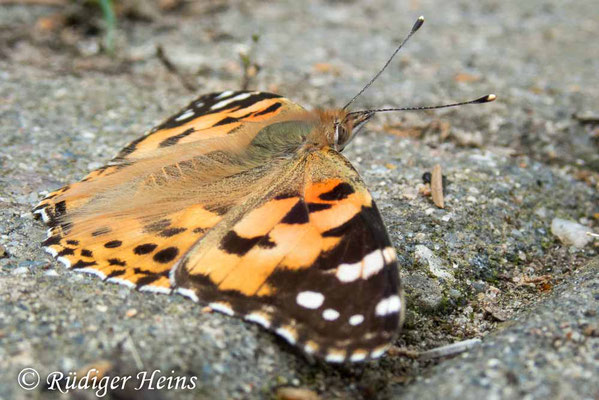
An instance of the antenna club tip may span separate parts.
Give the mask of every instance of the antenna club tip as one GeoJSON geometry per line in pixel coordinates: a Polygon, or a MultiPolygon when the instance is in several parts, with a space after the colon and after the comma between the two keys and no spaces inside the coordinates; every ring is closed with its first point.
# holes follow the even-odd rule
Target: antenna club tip
{"type": "Polygon", "coordinates": [[[412,33],[415,32],[423,25],[424,21],[424,17],[422,16],[420,16],[415,23],[412,29],[412,33]]]}
{"type": "Polygon", "coordinates": [[[485,103],[494,101],[496,99],[496,95],[494,94],[489,94],[487,95],[482,97],[478,99],[473,101],[472,103],[485,103]]]}

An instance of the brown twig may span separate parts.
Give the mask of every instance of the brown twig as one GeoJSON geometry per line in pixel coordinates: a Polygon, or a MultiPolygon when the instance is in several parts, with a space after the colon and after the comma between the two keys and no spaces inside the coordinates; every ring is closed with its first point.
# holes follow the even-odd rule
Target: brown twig
{"type": "Polygon", "coordinates": [[[431,186],[432,198],[435,205],[440,208],[444,208],[443,182],[442,177],[442,171],[441,166],[438,164],[433,167],[431,179],[431,186]]]}
{"type": "Polygon", "coordinates": [[[581,124],[599,124],[599,115],[585,114],[583,114],[575,113],[571,116],[581,124]]]}
{"type": "Polygon", "coordinates": [[[196,92],[198,88],[195,84],[191,82],[190,78],[185,74],[180,71],[170,60],[165,53],[163,47],[160,45],[156,45],[156,55],[159,60],[169,72],[176,76],[184,87],[191,92],[196,92]]]}

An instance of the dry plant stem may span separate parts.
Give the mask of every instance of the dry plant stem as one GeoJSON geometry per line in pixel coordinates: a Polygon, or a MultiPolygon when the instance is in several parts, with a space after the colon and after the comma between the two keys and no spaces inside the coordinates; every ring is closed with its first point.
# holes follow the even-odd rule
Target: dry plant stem
{"type": "Polygon", "coordinates": [[[421,353],[420,355],[420,359],[425,360],[438,358],[452,356],[462,353],[478,346],[483,342],[479,339],[475,338],[455,343],[448,345],[435,348],[421,353]]]}
{"type": "Polygon", "coordinates": [[[575,113],[571,116],[575,119],[581,124],[599,124],[599,116],[597,115],[586,115],[575,113]]]}
{"type": "Polygon", "coordinates": [[[165,53],[163,47],[160,45],[156,45],[156,55],[159,60],[169,72],[176,76],[181,83],[184,88],[193,93],[197,92],[198,87],[190,81],[189,77],[180,71],[170,60],[165,53]]]}

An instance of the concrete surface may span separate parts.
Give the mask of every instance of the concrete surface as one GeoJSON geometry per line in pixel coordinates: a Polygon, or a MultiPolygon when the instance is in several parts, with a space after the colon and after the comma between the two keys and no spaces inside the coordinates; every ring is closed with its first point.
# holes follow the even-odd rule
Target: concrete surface
{"type": "MultiPolygon", "coordinates": [[[[272,398],[281,385],[308,388],[324,398],[374,398],[467,399],[494,398],[598,398],[599,318],[598,241],[579,249],[561,244],[550,232],[552,218],[571,220],[599,231],[599,133],[592,119],[598,115],[599,11],[593,1],[562,2],[557,0],[452,2],[426,0],[357,2],[316,0],[307,2],[202,1],[165,14],[150,6],[138,19],[120,16],[115,58],[98,52],[102,38],[83,26],[52,27],[44,18],[66,12],[59,7],[0,5],[0,305],[0,398],[58,398],[55,392],[21,390],[15,378],[24,367],[33,367],[44,377],[52,371],[73,371],[108,360],[121,375],[159,369],[165,373],[197,378],[196,390],[145,392],[145,398],[272,398]],[[381,78],[358,101],[355,108],[433,104],[497,93],[496,103],[428,113],[381,114],[346,151],[377,199],[398,254],[408,297],[408,316],[396,347],[385,359],[362,366],[338,367],[309,362],[284,343],[256,326],[218,314],[202,313],[202,308],[183,298],[136,292],[68,271],[45,255],[38,245],[46,231],[28,212],[44,193],[77,179],[105,162],[127,143],[204,92],[239,88],[243,73],[238,53],[253,47],[249,58],[261,67],[250,87],[280,93],[308,107],[344,105],[379,68],[419,15],[425,15],[426,23],[381,78]],[[482,338],[482,345],[463,356],[425,361],[404,356],[470,338],[482,338]],[[438,163],[448,180],[444,211],[434,207],[421,178],[438,163]],[[158,43],[183,78],[173,75],[154,54],[158,43]],[[439,279],[438,270],[454,278],[439,279]],[[414,257],[417,251],[434,257],[414,257]],[[252,46],[252,34],[260,35],[252,46]]],[[[94,398],[90,391],[72,396],[94,398]]]]}

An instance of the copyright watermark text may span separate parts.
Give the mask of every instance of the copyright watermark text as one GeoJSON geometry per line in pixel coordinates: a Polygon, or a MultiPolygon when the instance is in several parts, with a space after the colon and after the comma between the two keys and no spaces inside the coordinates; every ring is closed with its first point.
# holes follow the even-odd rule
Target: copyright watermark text
{"type": "MultiPolygon", "coordinates": [[[[73,372],[66,373],[57,371],[49,373],[45,380],[46,390],[67,393],[73,390],[94,390],[96,397],[103,397],[112,391],[124,390],[126,386],[135,390],[192,390],[197,387],[197,376],[177,376],[173,370],[168,375],[158,369],[153,371],[140,371],[134,375],[105,375],[96,368],[91,368],[83,375],[73,372]]],[[[39,373],[34,368],[23,368],[16,379],[20,387],[26,390],[32,390],[38,387],[41,381],[39,373]]]]}

